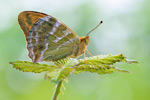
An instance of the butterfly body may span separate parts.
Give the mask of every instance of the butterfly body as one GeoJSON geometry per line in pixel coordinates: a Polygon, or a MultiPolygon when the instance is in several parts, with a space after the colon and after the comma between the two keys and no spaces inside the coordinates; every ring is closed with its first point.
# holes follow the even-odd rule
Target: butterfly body
{"type": "Polygon", "coordinates": [[[76,58],[80,56],[84,53],[86,47],[89,43],[89,36],[87,36],[80,38],[68,27],[66,25],[55,18],[49,15],[42,13],[30,11],[25,11],[21,13],[20,13],[18,17],[18,20],[21,27],[24,32],[27,42],[27,48],[29,52],[29,56],[32,60],[33,62],[50,61],[56,61],[67,57],[76,58]]]}

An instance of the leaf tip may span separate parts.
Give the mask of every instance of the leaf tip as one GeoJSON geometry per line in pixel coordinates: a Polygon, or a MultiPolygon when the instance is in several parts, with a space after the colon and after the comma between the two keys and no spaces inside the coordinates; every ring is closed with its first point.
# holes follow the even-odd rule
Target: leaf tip
{"type": "Polygon", "coordinates": [[[130,64],[133,63],[139,64],[138,63],[138,61],[134,60],[132,60],[126,59],[126,62],[130,64]]]}

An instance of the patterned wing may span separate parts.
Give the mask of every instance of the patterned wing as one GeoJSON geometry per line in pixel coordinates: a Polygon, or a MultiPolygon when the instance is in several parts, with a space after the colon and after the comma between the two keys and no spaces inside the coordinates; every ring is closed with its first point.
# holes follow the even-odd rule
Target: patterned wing
{"type": "Polygon", "coordinates": [[[49,16],[47,14],[35,12],[33,11],[25,11],[21,13],[18,15],[18,21],[20,26],[24,32],[25,36],[27,37],[29,31],[32,27],[33,25],[37,20],[46,16],[49,16]]]}
{"type": "MultiPolygon", "coordinates": [[[[27,43],[27,47],[29,51],[29,56],[32,60],[33,62],[48,61],[54,61],[68,57],[72,55],[73,54],[74,56],[77,52],[79,44],[79,37],[69,28],[66,25],[59,21],[54,18],[54,17],[48,15],[38,19],[33,25],[32,27],[26,35],[27,43]]],[[[39,14],[41,14],[40,12],[39,14]]]]}

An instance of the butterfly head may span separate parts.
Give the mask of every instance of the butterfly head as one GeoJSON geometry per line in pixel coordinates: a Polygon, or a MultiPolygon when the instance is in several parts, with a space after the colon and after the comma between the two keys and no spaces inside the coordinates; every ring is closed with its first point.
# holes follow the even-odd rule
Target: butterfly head
{"type": "Polygon", "coordinates": [[[81,37],[80,40],[80,44],[85,45],[87,46],[89,43],[89,36],[84,36],[86,37],[81,37]]]}
{"type": "Polygon", "coordinates": [[[79,51],[76,56],[79,56],[83,54],[86,48],[89,43],[89,36],[83,36],[85,37],[81,37],[80,40],[79,47],[79,51]]]}
{"type": "Polygon", "coordinates": [[[101,22],[93,29],[85,36],[80,38],[80,47],[85,46],[87,46],[89,43],[89,34],[97,28],[103,23],[103,21],[99,21],[101,22]]]}
{"type": "Polygon", "coordinates": [[[89,34],[93,31],[103,23],[103,21],[102,21],[93,29],[85,36],[80,38],[79,49],[79,51],[77,55],[78,56],[82,55],[85,51],[85,50],[89,43],[89,34]]]}

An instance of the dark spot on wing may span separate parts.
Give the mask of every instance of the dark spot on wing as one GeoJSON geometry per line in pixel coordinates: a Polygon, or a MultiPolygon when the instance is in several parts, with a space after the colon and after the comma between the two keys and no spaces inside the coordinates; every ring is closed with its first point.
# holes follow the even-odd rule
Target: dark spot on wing
{"type": "Polygon", "coordinates": [[[36,32],[34,30],[32,36],[35,37],[36,36],[36,32]]]}
{"type": "Polygon", "coordinates": [[[39,37],[38,39],[38,43],[44,43],[44,37],[39,37]]]}
{"type": "Polygon", "coordinates": [[[26,20],[28,24],[28,25],[32,25],[32,23],[31,16],[30,18],[28,12],[26,15],[26,20]]]}
{"type": "Polygon", "coordinates": [[[39,45],[39,50],[43,49],[45,47],[43,45],[39,45]]]}
{"type": "Polygon", "coordinates": [[[41,43],[43,44],[38,43],[35,47],[34,45],[34,50],[32,50],[36,53],[41,53],[41,50],[42,52],[45,48],[45,44],[41,43]]]}
{"type": "Polygon", "coordinates": [[[36,39],[32,38],[32,44],[34,45],[36,43],[36,39]]]}

